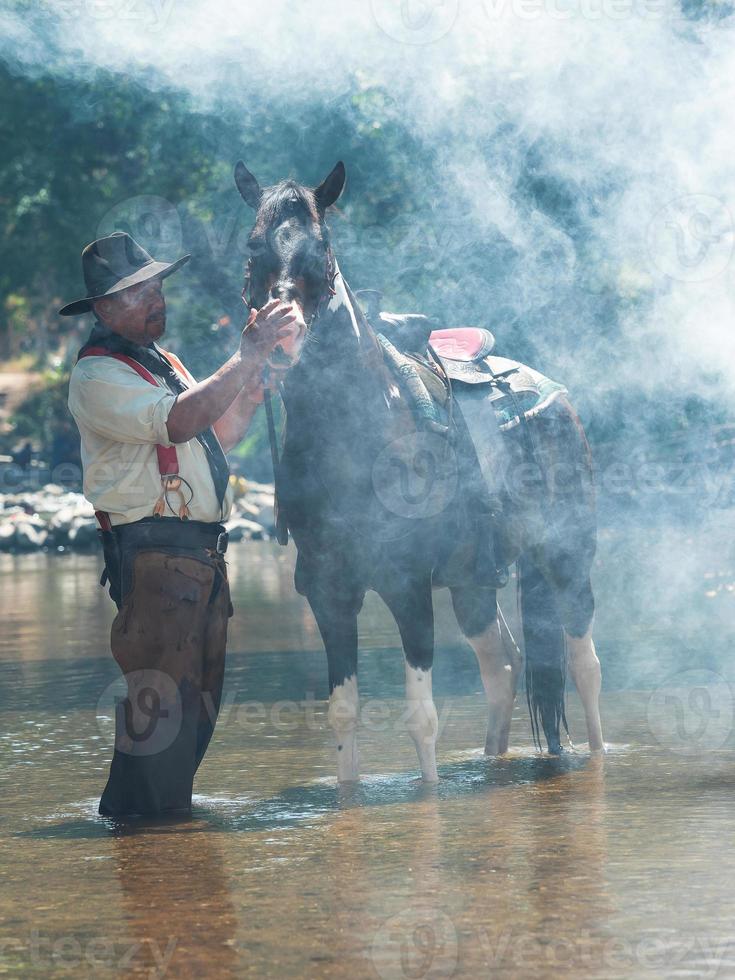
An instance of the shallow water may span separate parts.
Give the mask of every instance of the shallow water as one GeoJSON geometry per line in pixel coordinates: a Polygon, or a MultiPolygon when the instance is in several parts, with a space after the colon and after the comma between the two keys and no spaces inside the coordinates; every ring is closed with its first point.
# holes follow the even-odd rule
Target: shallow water
{"type": "MultiPolygon", "coordinates": [[[[116,671],[105,646],[112,609],[96,584],[99,560],[93,556],[0,556],[4,622],[0,646],[0,869],[0,975],[91,976],[526,977],[732,976],[735,971],[735,853],[733,700],[722,670],[702,662],[649,691],[609,683],[602,702],[609,754],[593,759],[580,748],[558,759],[539,758],[532,749],[524,704],[519,697],[510,757],[492,762],[481,756],[485,715],[477,670],[440,596],[435,690],[440,718],[440,785],[431,789],[416,781],[415,751],[402,728],[401,667],[394,628],[377,600],[370,600],[361,621],[362,762],[366,778],[358,788],[341,791],[335,786],[331,744],[326,725],[326,669],[315,626],[291,584],[291,555],[259,543],[234,548],[229,556],[235,607],[223,711],[212,745],[198,776],[193,818],[185,822],[117,825],[95,815],[110,756],[116,671]]],[[[602,619],[599,646],[616,676],[614,622],[602,619]]],[[[570,728],[575,741],[584,741],[584,727],[575,694],[569,695],[570,728]]]]}

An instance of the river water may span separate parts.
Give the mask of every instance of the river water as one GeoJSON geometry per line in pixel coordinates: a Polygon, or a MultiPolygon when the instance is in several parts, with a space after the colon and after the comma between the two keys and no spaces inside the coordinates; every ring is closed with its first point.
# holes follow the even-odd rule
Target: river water
{"type": "MultiPolygon", "coordinates": [[[[519,696],[509,757],[491,762],[482,757],[485,715],[477,667],[455,628],[445,596],[439,594],[435,690],[440,719],[440,785],[431,789],[416,781],[416,754],[402,726],[401,663],[395,628],[374,596],[361,615],[362,785],[338,791],[326,714],[326,664],[311,614],[292,588],[293,553],[260,542],[234,546],[228,555],[235,607],[223,709],[213,743],[197,777],[194,814],[187,822],[116,825],[95,815],[111,754],[113,699],[119,689],[106,641],[113,608],[97,581],[100,558],[86,555],[0,556],[3,625],[0,640],[0,976],[495,977],[735,976],[735,752],[731,682],[733,579],[715,547],[723,529],[713,527],[711,545],[700,549],[683,594],[680,566],[668,565],[656,602],[670,612],[646,618],[640,591],[661,536],[632,574],[625,544],[603,537],[597,579],[613,569],[620,586],[616,603],[601,602],[597,639],[606,675],[602,715],[610,750],[603,759],[588,756],[576,694],[569,695],[570,729],[578,748],[555,760],[534,754],[523,699],[519,696]]],[[[512,630],[516,628],[511,596],[503,601],[512,630]]]]}

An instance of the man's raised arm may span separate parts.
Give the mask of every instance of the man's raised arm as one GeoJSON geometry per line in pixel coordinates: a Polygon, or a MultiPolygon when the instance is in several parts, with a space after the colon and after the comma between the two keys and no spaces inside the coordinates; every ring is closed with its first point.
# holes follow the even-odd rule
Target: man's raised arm
{"type": "Polygon", "coordinates": [[[208,427],[213,426],[226,451],[239,441],[236,436],[244,423],[246,428],[256,408],[263,368],[270,353],[279,342],[289,336],[291,326],[298,316],[291,306],[274,299],[262,307],[255,316],[251,316],[242,334],[239,350],[212,375],[179,395],[169,414],[166,425],[170,440],[174,443],[187,442],[208,427]],[[234,421],[228,410],[237,399],[238,412],[231,413],[240,421],[235,428],[230,423],[234,421]],[[242,412],[250,405],[249,394],[255,399],[246,421],[242,412]]]}

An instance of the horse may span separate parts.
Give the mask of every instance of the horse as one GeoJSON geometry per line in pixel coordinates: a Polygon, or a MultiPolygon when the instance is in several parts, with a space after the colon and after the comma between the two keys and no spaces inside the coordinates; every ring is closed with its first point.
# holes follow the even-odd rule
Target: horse
{"type": "MultiPolygon", "coordinates": [[[[325,214],[343,192],[347,172],[341,161],[314,189],[289,178],[264,189],[241,160],[235,167],[235,185],[254,214],[243,298],[252,309],[275,299],[292,304],[298,315],[293,341],[273,354],[268,389],[279,389],[286,419],[279,459],[271,407],[269,421],[274,457],[278,536],[282,544],[290,533],[296,546],[295,589],[308,600],[326,650],[329,686],[328,723],[335,737],[338,783],[350,783],[360,777],[357,737],[359,718],[357,617],[368,589],[380,595],[397,623],[405,656],[406,726],[416,748],[423,781],[436,783],[438,718],[431,689],[434,646],[433,589],[448,586],[459,627],[476,654],[489,712],[484,754],[493,757],[506,753],[521,661],[519,647],[505,642],[496,594],[504,579],[477,573],[477,544],[489,525],[466,520],[464,455],[455,451],[456,480],[436,484],[455,488],[429,507],[407,508],[406,466],[415,474],[452,456],[445,437],[435,434],[444,449],[426,448],[430,434],[419,429],[404,388],[389,369],[379,335],[341,273],[331,245],[325,214]],[[454,576],[441,576],[450,556],[455,566],[454,576]]],[[[509,559],[517,561],[526,663],[526,686],[537,749],[542,728],[550,755],[562,752],[560,725],[565,725],[565,681],[568,668],[583,704],[590,752],[605,752],[599,709],[601,671],[592,636],[594,598],[589,577],[596,545],[593,466],[584,430],[566,395],[503,441],[516,469],[532,459],[531,475],[495,519],[509,559]]],[[[491,427],[493,408],[480,402],[478,408],[491,427]]]]}

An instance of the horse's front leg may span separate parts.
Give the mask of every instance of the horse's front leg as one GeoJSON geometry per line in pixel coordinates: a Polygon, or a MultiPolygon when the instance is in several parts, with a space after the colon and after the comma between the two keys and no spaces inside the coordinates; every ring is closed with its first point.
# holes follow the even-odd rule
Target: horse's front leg
{"type": "Polygon", "coordinates": [[[433,783],[438,781],[436,761],[436,742],[438,731],[438,718],[432,695],[432,669],[434,645],[434,626],[431,584],[430,580],[408,581],[402,588],[378,590],[395,618],[400,632],[406,660],[406,726],[415,745],[424,781],[433,783]]]}
{"type": "Polygon", "coordinates": [[[328,722],[334,734],[337,753],[337,778],[340,783],[357,781],[360,775],[357,730],[359,719],[359,705],[357,681],[357,657],[358,645],[357,616],[361,603],[348,603],[343,600],[331,599],[322,592],[318,595],[308,595],[308,599],[317,622],[327,653],[330,691],[328,714],[328,722]]]}

